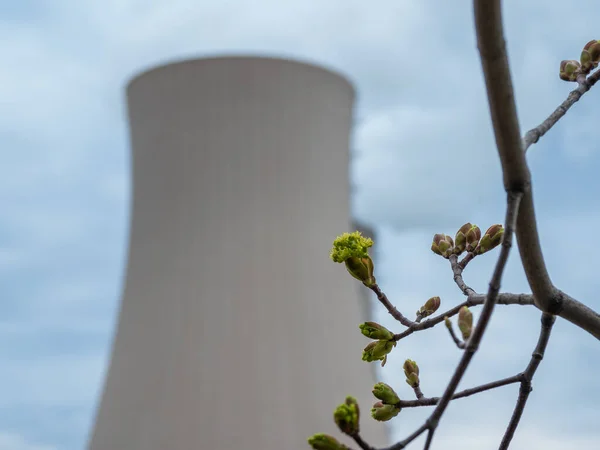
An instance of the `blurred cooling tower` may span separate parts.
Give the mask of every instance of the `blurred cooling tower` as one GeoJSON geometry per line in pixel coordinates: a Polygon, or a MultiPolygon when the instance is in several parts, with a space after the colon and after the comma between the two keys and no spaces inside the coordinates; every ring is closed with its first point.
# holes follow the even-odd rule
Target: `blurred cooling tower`
{"type": "Polygon", "coordinates": [[[359,333],[358,324],[365,320],[359,284],[340,266],[327,258],[334,237],[351,228],[349,205],[349,144],[355,91],[346,79],[320,67],[287,60],[247,57],[225,57],[185,61],[156,68],[137,76],[127,88],[133,162],[133,194],[127,274],[112,356],[88,449],[97,450],[307,450],[306,437],[321,431],[343,439],[332,420],[333,409],[349,394],[356,396],[362,407],[362,435],[374,445],[386,445],[385,427],[369,418],[373,380],[371,365],[361,361],[361,350],[369,341],[359,333]]]}

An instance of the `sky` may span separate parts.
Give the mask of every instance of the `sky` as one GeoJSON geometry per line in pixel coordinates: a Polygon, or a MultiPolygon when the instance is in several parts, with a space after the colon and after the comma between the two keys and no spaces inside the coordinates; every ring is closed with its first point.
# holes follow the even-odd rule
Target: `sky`
{"type": "MultiPolygon", "coordinates": [[[[124,274],[128,228],[130,162],[123,86],[134,75],[151,66],[184,58],[239,53],[296,58],[322,64],[348,76],[358,91],[351,174],[356,191],[352,201],[355,217],[376,229],[378,254],[376,273],[381,286],[402,311],[413,312],[430,296],[441,295],[443,307],[462,300],[446,263],[429,250],[433,233],[453,234],[467,220],[485,228],[504,219],[504,196],[472,24],[471,2],[406,1],[310,0],[226,0],[211,3],[200,0],[103,0],[24,0],[0,2],[0,199],[0,283],[3,289],[0,313],[0,450],[82,450],[90,431],[107,363],[124,274]]],[[[600,92],[591,90],[555,128],[528,152],[542,245],[552,279],[558,287],[598,310],[597,272],[600,258],[586,239],[600,226],[599,185],[600,145],[596,139],[600,92]]],[[[540,123],[574,88],[557,77],[561,59],[577,59],[584,44],[595,36],[600,13],[594,0],[577,2],[504,1],[506,34],[522,132],[540,123]]],[[[595,449],[600,435],[596,423],[600,386],[600,347],[592,336],[559,319],[512,449],[595,449]]],[[[539,312],[533,308],[500,306],[461,388],[514,374],[524,368],[537,339],[539,312]]],[[[516,400],[516,385],[452,403],[437,435],[434,448],[483,449],[497,446],[516,400]]],[[[419,360],[424,394],[438,395],[460,356],[442,326],[400,342],[419,360]]],[[[466,282],[479,291],[485,291],[495,259],[492,254],[477,258],[465,271],[466,282]]],[[[401,413],[392,423],[394,438],[403,438],[422,422],[426,408],[401,413]]],[[[514,250],[504,278],[503,291],[529,291],[514,250]]],[[[380,376],[407,395],[400,368],[405,352],[398,352],[380,376]]],[[[396,325],[377,307],[375,318],[393,329],[396,325]]]]}

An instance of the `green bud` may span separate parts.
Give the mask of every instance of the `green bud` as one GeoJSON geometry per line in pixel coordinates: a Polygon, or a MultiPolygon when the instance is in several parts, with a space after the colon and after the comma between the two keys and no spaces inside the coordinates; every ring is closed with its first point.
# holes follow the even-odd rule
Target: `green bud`
{"type": "Polygon", "coordinates": [[[359,431],[359,416],[360,414],[358,404],[354,397],[348,396],[343,404],[339,405],[334,412],[334,421],[342,432],[351,436],[357,434],[359,431]]]}
{"type": "Polygon", "coordinates": [[[419,368],[416,362],[407,358],[403,366],[407,384],[412,387],[415,388],[419,386],[419,368]]]}
{"type": "Polygon", "coordinates": [[[373,395],[380,400],[385,404],[389,404],[393,405],[399,403],[400,399],[394,390],[390,386],[382,382],[378,382],[380,383],[375,384],[373,388],[373,395]]]}
{"type": "Polygon", "coordinates": [[[581,74],[582,68],[580,62],[575,60],[563,60],[560,64],[560,71],[559,76],[562,80],[567,81],[577,81],[577,76],[581,74]]]}
{"type": "Polygon", "coordinates": [[[470,311],[467,306],[463,306],[459,311],[458,316],[458,326],[462,334],[464,340],[467,341],[470,336],[472,331],[473,317],[470,311]]]}
{"type": "Polygon", "coordinates": [[[308,441],[309,445],[315,450],[347,450],[346,446],[342,444],[333,437],[329,435],[320,433],[322,434],[316,434],[309,438],[308,441]]]}
{"type": "Polygon", "coordinates": [[[600,60],[600,41],[592,40],[585,45],[580,58],[581,65],[581,69],[583,73],[588,73],[597,67],[600,60]]]}
{"type": "Polygon", "coordinates": [[[489,251],[498,246],[502,241],[504,233],[504,229],[501,224],[497,224],[492,226],[486,231],[484,235],[481,239],[475,251],[476,254],[480,255],[489,251]]]}
{"type": "Polygon", "coordinates": [[[458,230],[455,236],[455,240],[454,253],[458,255],[465,251],[466,245],[466,236],[467,232],[471,229],[472,225],[471,223],[466,223],[458,230]]]}
{"type": "Polygon", "coordinates": [[[394,334],[386,328],[379,324],[374,322],[366,322],[358,326],[360,329],[363,335],[372,339],[389,340],[393,338],[394,334]]]}
{"type": "Polygon", "coordinates": [[[350,257],[344,261],[347,271],[355,278],[362,282],[365,286],[369,287],[373,286],[376,282],[375,278],[373,274],[374,267],[373,262],[370,256],[366,256],[368,257],[362,258],[350,257]]]}
{"type": "Polygon", "coordinates": [[[385,404],[381,402],[376,402],[373,406],[371,410],[371,415],[375,420],[382,421],[388,421],[394,417],[398,415],[401,410],[401,408],[395,406],[390,404],[385,404]]]}
{"type": "Polygon", "coordinates": [[[479,227],[475,225],[471,225],[473,226],[467,231],[466,236],[466,252],[473,252],[476,248],[481,238],[481,231],[479,227]]]}
{"type": "Polygon", "coordinates": [[[447,317],[444,317],[445,326],[449,329],[453,328],[452,327],[452,323],[450,319],[446,316],[447,317]]]}
{"type": "Polygon", "coordinates": [[[381,366],[383,367],[387,360],[387,356],[396,345],[396,341],[382,340],[374,341],[370,343],[364,348],[362,356],[363,361],[371,362],[381,360],[382,362],[381,366]]]}
{"type": "Polygon", "coordinates": [[[447,259],[453,253],[454,249],[454,243],[451,237],[447,235],[443,234],[435,234],[433,240],[431,250],[435,253],[442,256],[447,259]]]}
{"type": "Polygon", "coordinates": [[[417,311],[417,315],[423,318],[427,317],[431,315],[437,311],[440,306],[441,301],[439,296],[429,298],[426,303],[417,311]]]}

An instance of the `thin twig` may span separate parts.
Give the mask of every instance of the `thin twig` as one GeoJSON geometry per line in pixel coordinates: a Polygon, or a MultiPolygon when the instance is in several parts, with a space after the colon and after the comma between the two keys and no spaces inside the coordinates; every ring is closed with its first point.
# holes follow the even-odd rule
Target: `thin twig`
{"type": "Polygon", "coordinates": [[[363,450],[376,450],[363,440],[360,434],[361,433],[355,433],[355,434],[351,436],[357,444],[363,450]]]}
{"type": "Polygon", "coordinates": [[[529,395],[532,390],[532,380],[535,373],[544,356],[545,350],[547,346],[553,325],[555,321],[555,316],[543,312],[541,320],[541,326],[539,338],[536,346],[534,350],[530,361],[522,376],[518,399],[509,424],[500,445],[499,450],[507,450],[518,426],[521,418],[529,395]]]}
{"type": "MultiPolygon", "coordinates": [[[[467,389],[454,394],[452,400],[463,398],[489,390],[508,385],[520,382],[524,374],[518,374],[513,376],[467,389]]],[[[402,400],[396,405],[402,408],[407,408],[427,406],[436,406],[440,400],[440,397],[432,397],[430,398],[424,398],[417,400],[402,400]]]]}
{"type": "MultiPolygon", "coordinates": [[[[457,255],[450,255],[449,259],[454,276],[454,280],[457,285],[461,290],[466,297],[470,295],[475,294],[474,290],[468,286],[466,284],[463,279],[462,274],[464,267],[458,261],[457,255]]],[[[465,261],[467,257],[465,257],[461,262],[465,261]]]]}
{"type": "Polygon", "coordinates": [[[454,329],[451,322],[448,322],[447,328],[452,339],[456,345],[459,349],[464,349],[465,347],[465,343],[459,339],[455,333],[454,329]]]}
{"type": "Polygon", "coordinates": [[[407,327],[413,327],[416,323],[410,320],[400,313],[397,308],[393,305],[391,303],[387,297],[382,291],[378,285],[374,284],[369,288],[376,294],[378,299],[384,306],[387,310],[394,318],[407,327]]]}
{"type": "Polygon", "coordinates": [[[413,390],[418,400],[423,399],[424,397],[424,395],[420,388],[418,385],[413,387],[413,390]]]}
{"type": "MultiPolygon", "coordinates": [[[[486,296],[485,294],[476,293],[469,296],[467,300],[463,302],[443,313],[428,319],[420,323],[416,323],[403,332],[394,335],[393,340],[398,341],[416,332],[431,328],[444,321],[444,317],[452,317],[458,313],[460,309],[464,306],[470,307],[484,304],[486,296]]],[[[533,295],[529,294],[500,293],[496,303],[503,305],[534,305],[533,295]]]]}
{"type": "Polygon", "coordinates": [[[584,81],[579,83],[577,88],[570,92],[566,100],[561,103],[548,118],[544,120],[541,124],[527,132],[523,138],[523,149],[526,153],[530,146],[538,142],[540,138],[546,134],[566,113],[576,102],[600,80],[600,70],[597,70],[584,81]]]}

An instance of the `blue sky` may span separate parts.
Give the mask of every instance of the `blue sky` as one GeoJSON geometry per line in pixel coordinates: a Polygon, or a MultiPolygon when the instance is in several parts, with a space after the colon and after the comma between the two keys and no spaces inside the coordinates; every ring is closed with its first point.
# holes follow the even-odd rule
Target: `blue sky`
{"type": "MultiPolygon", "coordinates": [[[[357,217],[377,228],[380,259],[377,268],[379,283],[403,311],[414,312],[431,295],[440,295],[445,306],[461,300],[445,263],[428,250],[434,232],[452,233],[467,220],[485,227],[503,220],[504,198],[472,26],[470,2],[403,1],[313,0],[235,0],[208,3],[194,0],[21,1],[0,3],[0,52],[3,56],[0,86],[0,274],[4,300],[0,304],[0,450],[74,450],[84,448],[104,375],[124,273],[129,208],[129,157],[123,88],[129,77],[149,66],[179,58],[241,52],[308,59],[339,70],[352,80],[358,91],[352,177],[358,188],[352,204],[357,217]]],[[[587,237],[600,227],[598,208],[600,149],[597,138],[600,92],[593,90],[529,153],[542,242],[552,278],[559,287],[598,310],[596,274],[600,258],[587,237]]],[[[523,132],[543,120],[573,87],[557,78],[560,59],[576,59],[582,46],[597,35],[598,9],[594,0],[582,0],[575,9],[568,2],[505,1],[507,37],[523,132]]],[[[559,320],[513,449],[595,448],[600,435],[595,424],[600,388],[597,372],[600,352],[596,339],[559,320]]],[[[463,387],[516,373],[525,366],[536,339],[539,314],[533,308],[500,308],[463,387]]],[[[516,388],[508,387],[480,399],[464,399],[450,407],[436,444],[442,450],[460,436],[462,449],[494,448],[516,400],[516,388]]],[[[419,358],[425,395],[437,395],[460,355],[442,328],[411,336],[382,373],[385,380],[401,388],[400,367],[403,357],[419,358]]],[[[479,291],[485,290],[495,257],[486,255],[470,265],[464,276],[479,291]]],[[[514,251],[502,289],[523,292],[528,289],[514,251]]],[[[402,414],[394,424],[395,437],[403,436],[423,420],[425,410],[402,414]]],[[[376,316],[393,327],[380,309],[376,316]]]]}

